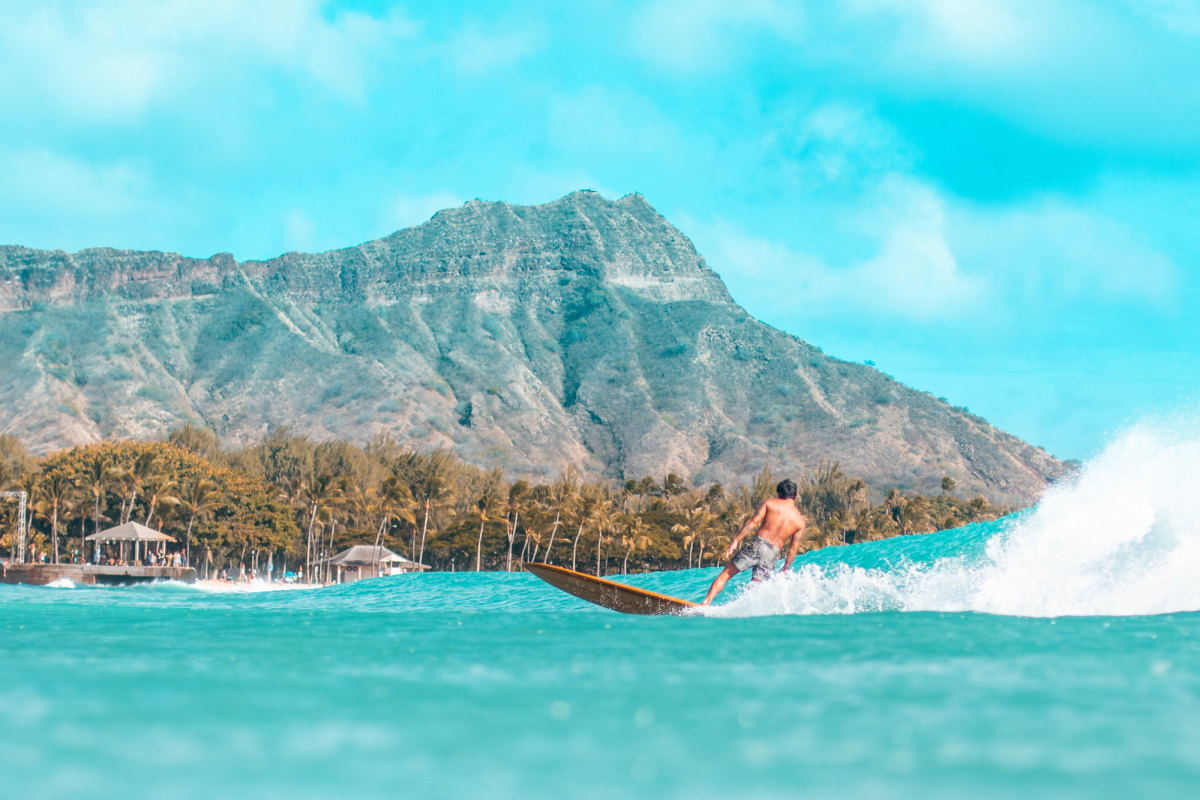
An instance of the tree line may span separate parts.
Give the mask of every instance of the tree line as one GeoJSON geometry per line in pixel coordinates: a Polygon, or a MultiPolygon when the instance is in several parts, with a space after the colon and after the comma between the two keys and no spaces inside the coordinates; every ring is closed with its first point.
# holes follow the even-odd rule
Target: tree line
{"type": "MultiPolygon", "coordinates": [[[[526,562],[543,561],[597,574],[714,566],[745,519],[784,477],[793,477],[801,487],[798,502],[809,521],[803,550],[951,528],[1009,513],[981,498],[955,497],[953,477],[944,477],[941,495],[924,496],[892,489],[873,502],[870,487],[831,462],[819,464],[808,476],[775,476],[766,468],[747,486],[694,486],[676,474],[621,482],[584,481],[572,467],[548,481],[508,480],[501,470],[474,467],[446,451],[418,452],[383,434],[362,445],[341,441],[313,441],[280,427],[255,444],[226,450],[212,431],[187,424],[171,431],[163,442],[104,441],[32,459],[13,436],[0,436],[0,490],[26,490],[32,502],[29,546],[56,562],[88,559],[85,535],[132,520],[175,536],[187,562],[206,575],[221,569],[303,569],[307,580],[328,580],[324,559],[353,544],[377,544],[438,570],[521,570],[526,562]]],[[[0,504],[0,550],[13,551],[16,523],[16,503],[0,504]]]]}

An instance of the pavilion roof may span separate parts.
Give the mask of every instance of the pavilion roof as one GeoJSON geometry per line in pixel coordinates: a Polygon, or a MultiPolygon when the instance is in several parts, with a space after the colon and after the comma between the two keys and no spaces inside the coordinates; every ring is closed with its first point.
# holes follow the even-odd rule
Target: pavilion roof
{"type": "Polygon", "coordinates": [[[152,541],[176,541],[173,537],[135,522],[131,521],[90,535],[84,538],[90,541],[137,541],[141,542],[152,541]]]}

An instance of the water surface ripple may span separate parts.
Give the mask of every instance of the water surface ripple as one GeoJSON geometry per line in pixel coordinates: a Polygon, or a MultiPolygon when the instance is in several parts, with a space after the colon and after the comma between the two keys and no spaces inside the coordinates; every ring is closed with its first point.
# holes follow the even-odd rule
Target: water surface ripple
{"type": "MultiPolygon", "coordinates": [[[[171,584],[121,589],[0,587],[0,761],[7,797],[309,797],[398,795],[421,797],[847,797],[1010,797],[1020,790],[1061,797],[1193,796],[1200,770],[1200,614],[1047,617],[904,609],[903,591],[954,562],[987,563],[989,542],[1010,535],[1014,520],[957,532],[813,553],[797,575],[747,591],[739,585],[713,617],[631,618],[590,606],[523,574],[441,574],[397,577],[323,589],[221,595],[171,584]]],[[[631,583],[690,597],[701,595],[713,569],[630,576],[631,583]]]]}
{"type": "MultiPolygon", "coordinates": [[[[1195,797],[1200,775],[1200,499],[1179,478],[1200,473],[1200,444],[1134,431],[1028,513],[985,525],[810,553],[788,574],[749,588],[739,575],[718,608],[703,616],[646,618],[619,615],[581,602],[525,574],[426,574],[311,590],[215,593],[174,585],[119,588],[0,587],[0,773],[4,797],[211,797],[632,798],[785,797],[830,798],[1195,797]]],[[[716,571],[711,568],[628,577],[635,585],[698,599],[716,571]]]]}

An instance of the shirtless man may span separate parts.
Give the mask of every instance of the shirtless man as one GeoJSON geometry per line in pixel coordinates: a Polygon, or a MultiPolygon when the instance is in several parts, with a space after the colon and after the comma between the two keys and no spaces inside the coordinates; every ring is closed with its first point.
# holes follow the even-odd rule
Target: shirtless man
{"type": "Polygon", "coordinates": [[[733,575],[748,568],[753,568],[752,581],[764,580],[771,575],[784,543],[791,540],[783,570],[789,569],[799,549],[806,521],[795,505],[797,486],[792,480],[784,480],[777,485],[777,498],[765,500],[732,541],[724,556],[729,562],[712,584],[702,604],[708,606],[733,575]],[[738,551],[738,546],[756,526],[757,536],[738,551]]]}

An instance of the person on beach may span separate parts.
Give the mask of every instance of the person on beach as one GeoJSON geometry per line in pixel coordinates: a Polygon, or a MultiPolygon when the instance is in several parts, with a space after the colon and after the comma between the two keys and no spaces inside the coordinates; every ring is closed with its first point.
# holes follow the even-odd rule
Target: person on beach
{"type": "Polygon", "coordinates": [[[748,568],[752,569],[752,581],[764,580],[772,574],[783,545],[790,541],[783,571],[789,569],[799,549],[806,521],[796,506],[797,485],[788,478],[777,484],[777,498],[765,500],[746,522],[729,546],[724,556],[729,563],[713,582],[702,604],[707,606],[723,589],[730,578],[748,568]],[[738,551],[738,546],[757,527],[757,536],[738,551]]]}

